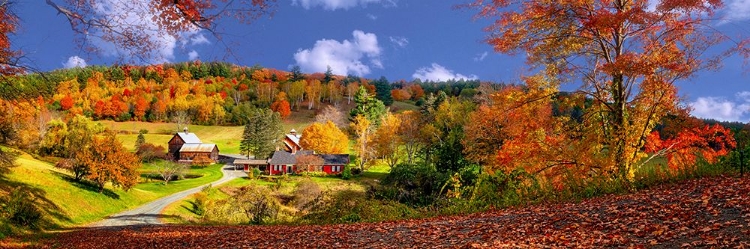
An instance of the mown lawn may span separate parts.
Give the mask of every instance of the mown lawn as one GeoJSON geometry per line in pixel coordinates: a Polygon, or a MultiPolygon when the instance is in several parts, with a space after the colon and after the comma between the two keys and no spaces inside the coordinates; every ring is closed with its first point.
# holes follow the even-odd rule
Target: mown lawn
{"type": "MultiPolygon", "coordinates": [[[[173,123],[126,122],[102,121],[98,121],[110,129],[118,132],[118,138],[127,149],[135,151],[135,143],[139,131],[143,129],[148,130],[148,133],[144,135],[146,142],[167,147],[169,141],[177,130],[177,125],[173,123]]],[[[190,132],[194,133],[205,143],[212,143],[217,144],[221,154],[240,154],[239,148],[244,126],[212,126],[188,125],[190,132]]],[[[282,128],[284,133],[288,133],[292,128],[300,132],[310,124],[312,123],[312,118],[306,116],[291,118],[282,122],[282,128]]]]}
{"type": "Polygon", "coordinates": [[[69,173],[53,167],[50,163],[37,160],[27,154],[22,154],[17,161],[18,166],[13,168],[11,173],[7,175],[7,181],[24,184],[32,188],[40,190],[44,193],[43,198],[49,201],[56,206],[55,210],[45,210],[49,213],[59,213],[63,215],[52,220],[63,227],[81,225],[100,220],[109,215],[133,208],[167,195],[211,182],[220,179],[222,175],[220,171],[221,165],[214,165],[200,169],[192,169],[190,174],[199,174],[204,176],[197,178],[171,182],[168,186],[159,181],[153,180],[140,183],[128,191],[113,187],[108,185],[103,192],[99,193],[97,188],[89,184],[74,181],[69,173]]]}

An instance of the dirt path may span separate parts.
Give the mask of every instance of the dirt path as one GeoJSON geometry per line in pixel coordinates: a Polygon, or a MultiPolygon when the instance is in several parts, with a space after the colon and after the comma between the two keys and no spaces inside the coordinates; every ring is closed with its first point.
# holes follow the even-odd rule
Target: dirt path
{"type": "MultiPolygon", "coordinates": [[[[169,205],[186,197],[201,191],[207,184],[197,187],[179,192],[156,200],[131,210],[112,215],[104,220],[90,224],[89,227],[111,227],[120,226],[143,225],[163,224],[159,219],[162,210],[169,205]]],[[[226,165],[222,168],[223,178],[208,184],[215,186],[245,175],[244,171],[235,171],[232,166],[226,165]]]]}

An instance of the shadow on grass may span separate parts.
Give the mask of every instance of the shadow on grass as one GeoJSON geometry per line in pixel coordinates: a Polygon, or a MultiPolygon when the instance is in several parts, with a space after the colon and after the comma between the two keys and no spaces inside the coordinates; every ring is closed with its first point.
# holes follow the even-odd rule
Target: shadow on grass
{"type": "Polygon", "coordinates": [[[46,196],[46,192],[42,189],[28,185],[24,183],[13,181],[0,174],[0,192],[9,193],[9,198],[14,198],[10,193],[16,191],[21,191],[22,195],[15,195],[15,198],[21,198],[14,200],[9,200],[17,203],[21,202],[28,203],[41,214],[38,221],[33,224],[22,226],[16,225],[9,219],[0,219],[1,226],[0,233],[1,237],[18,235],[16,233],[25,234],[24,230],[33,231],[61,229],[59,222],[71,222],[72,220],[65,214],[61,208],[46,196]]]}
{"type": "MultiPolygon", "coordinates": [[[[68,175],[50,170],[51,173],[70,183],[71,185],[84,190],[90,191],[95,193],[99,193],[99,187],[92,184],[84,181],[77,181],[72,177],[68,175]]],[[[113,199],[120,199],[119,195],[113,191],[105,188],[101,193],[106,196],[113,199]]]]}

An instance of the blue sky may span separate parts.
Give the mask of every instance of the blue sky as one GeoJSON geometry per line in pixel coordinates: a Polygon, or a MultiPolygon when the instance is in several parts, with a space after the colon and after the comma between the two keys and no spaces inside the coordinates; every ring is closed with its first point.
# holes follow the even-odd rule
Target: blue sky
{"type": "MultiPolygon", "coordinates": [[[[402,0],[278,0],[275,14],[261,19],[248,26],[230,22],[220,23],[225,43],[221,44],[205,32],[188,33],[183,39],[154,38],[165,42],[149,62],[177,62],[199,59],[203,61],[222,60],[242,65],[257,65],[286,70],[297,64],[306,72],[324,71],[330,65],[334,73],[358,75],[369,78],[387,77],[391,81],[419,78],[423,80],[445,80],[451,78],[477,79],[498,82],[514,82],[527,72],[523,57],[513,57],[494,53],[489,45],[482,43],[485,34],[482,30],[490,21],[472,19],[474,12],[470,10],[457,10],[452,7],[466,1],[402,0]],[[230,47],[233,54],[227,57],[226,46],[230,47]]],[[[43,71],[78,65],[109,65],[117,59],[117,48],[94,40],[87,41],[104,50],[102,54],[87,54],[75,44],[73,34],[66,20],[42,1],[18,1],[16,11],[21,19],[21,29],[14,38],[14,45],[26,53],[26,63],[43,71]]],[[[694,78],[678,83],[683,101],[693,107],[693,114],[700,117],[745,122],[750,121],[750,76],[740,57],[727,58],[722,69],[716,72],[701,72],[694,78]]],[[[750,6],[750,0],[731,0],[724,2],[728,9],[719,11],[716,26],[728,34],[750,35],[750,6]]]]}

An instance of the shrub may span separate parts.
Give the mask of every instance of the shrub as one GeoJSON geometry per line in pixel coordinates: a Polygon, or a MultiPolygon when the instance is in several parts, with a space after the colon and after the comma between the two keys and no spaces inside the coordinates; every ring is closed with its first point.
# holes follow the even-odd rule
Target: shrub
{"type": "Polygon", "coordinates": [[[256,167],[257,168],[253,168],[252,173],[252,174],[251,178],[255,178],[256,179],[260,176],[262,172],[256,167]]]}
{"type": "Polygon", "coordinates": [[[166,159],[166,150],[163,146],[159,146],[152,144],[148,143],[144,143],[137,147],[136,155],[144,162],[151,162],[158,159],[166,159]]]}
{"type": "Polygon", "coordinates": [[[325,177],[329,175],[325,172],[319,171],[304,171],[303,173],[302,171],[300,175],[310,177],[325,177]]]}
{"type": "Polygon", "coordinates": [[[341,174],[342,179],[347,180],[351,179],[352,175],[351,169],[347,164],[341,174]]]}
{"type": "Polygon", "coordinates": [[[13,224],[20,226],[35,228],[39,221],[41,221],[42,215],[41,211],[34,205],[34,197],[30,195],[28,190],[21,187],[13,189],[9,196],[1,197],[2,203],[0,207],[3,215],[5,217],[13,224]]]}
{"type": "Polygon", "coordinates": [[[208,199],[206,194],[202,192],[200,192],[195,194],[195,198],[193,202],[192,203],[192,212],[201,217],[202,217],[206,214],[208,203],[208,199]]]}
{"type": "Polygon", "coordinates": [[[421,217],[418,211],[398,202],[387,200],[379,200],[368,198],[366,194],[362,192],[350,190],[345,190],[324,198],[323,202],[319,205],[314,206],[308,214],[302,217],[302,222],[315,224],[334,223],[371,222],[416,218],[421,217]]]}
{"type": "Polygon", "coordinates": [[[254,186],[247,186],[241,188],[236,194],[232,196],[232,200],[234,201],[233,206],[237,208],[254,224],[262,224],[275,219],[281,208],[281,205],[277,199],[270,194],[271,191],[266,187],[254,186]]]}
{"type": "Polygon", "coordinates": [[[427,164],[400,164],[393,167],[391,171],[382,181],[382,191],[377,191],[376,196],[383,198],[395,200],[407,204],[418,206],[424,206],[429,205],[441,195],[440,191],[443,185],[448,181],[450,177],[443,173],[437,171],[435,167],[427,164]]]}
{"type": "Polygon", "coordinates": [[[299,182],[296,188],[293,193],[293,197],[292,202],[293,206],[298,210],[304,212],[308,211],[319,202],[321,201],[322,197],[322,191],[319,185],[310,179],[306,179],[299,182]]]}
{"type": "Polygon", "coordinates": [[[192,165],[202,167],[206,167],[212,164],[213,162],[213,160],[212,160],[205,155],[200,155],[192,159],[192,165]]]}

